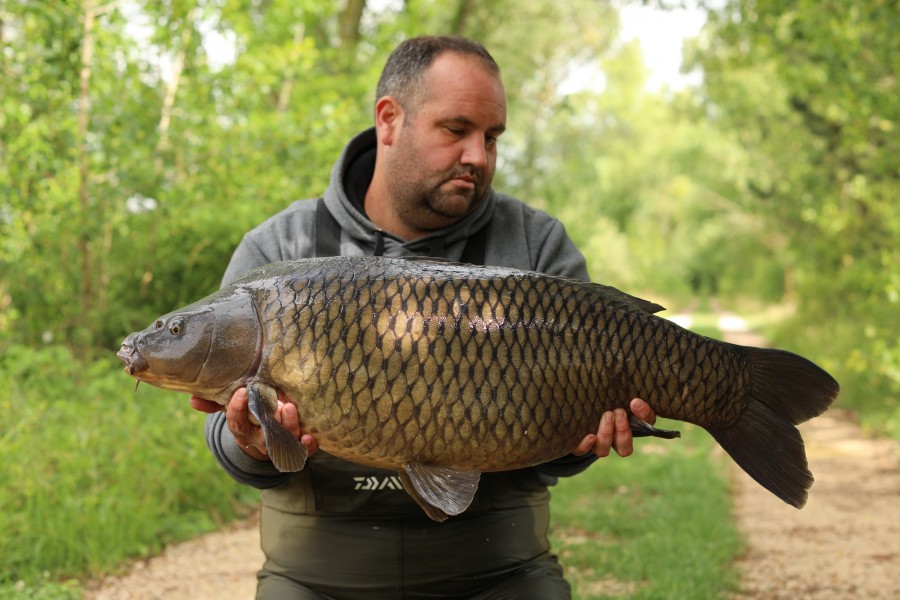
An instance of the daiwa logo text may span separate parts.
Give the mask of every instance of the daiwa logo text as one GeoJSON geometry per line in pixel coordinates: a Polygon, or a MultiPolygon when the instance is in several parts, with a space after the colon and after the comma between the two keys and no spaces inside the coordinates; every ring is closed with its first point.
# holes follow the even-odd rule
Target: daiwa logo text
{"type": "Polygon", "coordinates": [[[366,477],[354,477],[355,485],[354,490],[366,490],[370,491],[387,489],[392,490],[398,490],[402,489],[402,484],[397,476],[387,476],[383,478],[379,478],[374,476],[366,477]]]}

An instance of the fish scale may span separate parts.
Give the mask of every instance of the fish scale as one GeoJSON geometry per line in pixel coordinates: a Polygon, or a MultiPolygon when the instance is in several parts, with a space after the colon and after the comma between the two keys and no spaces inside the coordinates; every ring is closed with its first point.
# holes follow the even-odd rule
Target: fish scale
{"type": "MultiPolygon", "coordinates": [[[[288,371],[306,379],[311,367],[317,374],[318,389],[308,389],[308,395],[332,399],[331,407],[298,404],[305,429],[337,444],[351,437],[350,432],[359,422],[354,408],[361,402],[340,383],[346,378],[333,367],[338,361],[323,361],[309,367],[308,356],[319,356],[323,330],[330,337],[327,355],[344,357],[360,348],[366,332],[375,327],[377,353],[371,354],[370,387],[384,390],[380,406],[362,401],[362,406],[376,411],[377,419],[363,419],[368,444],[355,450],[361,454],[386,458],[408,448],[417,438],[425,441],[417,459],[434,462],[438,453],[429,453],[439,438],[443,454],[451,443],[465,442],[460,449],[468,460],[474,452],[487,470],[493,467],[491,455],[503,447],[493,414],[501,414],[496,405],[527,398],[562,396],[571,400],[558,427],[535,423],[530,434],[552,438],[560,426],[565,431],[584,428],[579,421],[589,417],[577,398],[585,396],[586,388],[567,384],[568,372],[559,370],[560,349],[538,336],[526,336],[526,363],[547,362],[548,368],[541,379],[511,386],[500,385],[502,381],[513,381],[522,370],[520,362],[510,363],[510,339],[503,340],[499,324],[507,322],[501,295],[516,292],[498,281],[468,278],[464,287],[449,286],[439,281],[408,278],[385,282],[381,273],[336,272],[327,284],[318,287],[300,279],[285,288],[284,296],[291,296],[290,302],[268,301],[264,320],[271,323],[295,322],[306,332],[286,336],[274,325],[271,337],[288,341],[271,351],[272,376],[289,378],[288,371]],[[332,309],[337,303],[360,297],[360,290],[372,290],[372,304],[388,306],[375,323],[364,314],[358,319],[347,319],[346,313],[332,309]],[[441,401],[448,405],[462,398],[463,411],[437,409],[437,418],[450,424],[442,429],[429,428],[413,419],[414,408],[441,401]],[[305,289],[319,298],[299,311],[293,309],[305,289]],[[312,313],[310,318],[286,319],[285,311],[312,313]],[[430,379],[421,368],[430,363],[435,371],[430,379]],[[335,339],[344,339],[349,348],[335,348],[335,339]],[[423,362],[424,354],[435,352],[433,363],[423,362]],[[449,359],[454,368],[445,372],[443,365],[449,359]],[[449,347],[449,356],[440,351],[449,347]]],[[[527,281],[520,296],[529,299],[522,316],[533,321],[540,312],[563,307],[558,285],[534,285],[527,281]]],[[[513,430],[513,446],[522,441],[516,436],[529,428],[523,425],[513,430]]],[[[563,323],[574,320],[570,314],[560,313],[557,319],[563,323]]],[[[535,419],[534,408],[524,416],[535,419]]],[[[590,418],[598,421],[597,410],[590,418]]],[[[397,467],[397,462],[381,466],[397,467]]],[[[570,447],[558,450],[563,455],[570,447]]],[[[587,382],[588,375],[577,378],[587,382]]],[[[533,458],[516,459],[531,462],[533,458]]]]}
{"type": "MultiPolygon", "coordinates": [[[[565,346],[565,334],[577,335],[591,305],[576,295],[577,285],[539,279],[504,280],[467,278],[462,286],[451,286],[436,278],[396,277],[368,268],[334,272],[324,281],[296,278],[282,286],[291,301],[267,303],[264,323],[292,322],[285,313],[310,312],[309,325],[286,337],[275,325],[271,337],[289,342],[272,346],[271,362],[281,361],[285,369],[272,375],[306,389],[303,396],[328,400],[329,406],[297,402],[304,428],[327,443],[340,444],[359,421],[355,413],[358,401],[343,383],[348,377],[334,366],[345,365],[346,352],[362,348],[359,334],[354,339],[353,330],[376,332],[374,363],[369,373],[369,385],[383,392],[380,404],[362,403],[378,415],[364,430],[366,442],[355,446],[355,454],[386,459],[382,467],[397,468],[412,460],[456,468],[467,466],[474,456],[484,471],[506,465],[524,466],[535,462],[535,447],[554,442],[556,455],[565,455],[579,438],[595,427],[603,411],[614,407],[611,393],[601,383],[616,378],[616,373],[602,373],[588,344],[565,346]],[[386,306],[379,319],[352,319],[336,308],[359,296],[362,289],[372,289],[372,306],[386,306]],[[498,423],[484,418],[493,407],[523,404],[517,412],[520,427],[513,430],[509,445],[500,443],[507,433],[494,431],[498,423]],[[413,406],[438,405],[436,417],[451,424],[443,429],[429,428],[412,420],[413,406]],[[450,345],[451,355],[435,355],[436,377],[430,384],[421,372],[423,349],[436,349],[440,342],[450,345]],[[502,297],[522,299],[520,321],[506,314],[502,297]],[[547,410],[535,410],[539,398],[554,399],[559,410],[552,420],[547,410]],[[410,456],[409,447],[420,433],[425,444],[416,456],[410,456]],[[513,346],[500,329],[525,333],[513,346]],[[297,311],[298,300],[307,291],[315,300],[297,311]],[[498,382],[518,376],[525,379],[517,386],[500,386],[498,382]],[[454,367],[452,379],[441,378],[447,358],[454,367]],[[511,349],[524,343],[524,355],[511,362],[511,349]],[[441,435],[441,453],[430,452],[441,435]],[[463,410],[449,410],[444,407],[458,405],[461,398],[463,410]],[[504,363],[510,372],[504,378],[499,371],[504,363]],[[311,384],[308,375],[311,369],[316,373],[311,384]],[[456,444],[455,456],[446,450],[456,444]],[[336,346],[341,339],[350,347],[336,346]],[[338,355],[341,362],[326,359],[338,355]]],[[[643,355],[643,336],[634,337],[632,324],[621,318],[612,353],[621,359],[610,364],[630,367],[620,377],[635,383],[618,401],[619,405],[633,395],[661,401],[653,392],[656,382],[643,355]],[[631,353],[637,360],[621,360],[631,353]]],[[[609,320],[615,316],[592,315],[591,322],[609,320]]],[[[670,347],[662,355],[673,355],[670,347]]]]}
{"type": "MultiPolygon", "coordinates": [[[[466,509],[482,472],[517,469],[568,455],[585,435],[596,431],[601,415],[638,397],[647,400],[658,415],[694,423],[707,429],[750,475],[788,503],[802,507],[811,481],[801,437],[793,425],[823,412],[838,394],[839,386],[828,374],[806,359],[784,351],[736,346],[701,336],[653,314],[662,308],[607,286],[519,270],[465,265],[430,259],[335,257],[281,262],[256,269],[211,296],[165,316],[148,329],[127,337],[119,353],[129,373],[154,385],[183,390],[226,404],[237,387],[247,385],[252,413],[262,426],[272,462],[281,470],[298,470],[306,460],[305,448],[274,419],[278,391],[297,406],[303,431],[313,434],[321,448],[337,456],[371,466],[396,469],[405,488],[431,517],[440,520],[466,509]]],[[[675,432],[662,432],[631,419],[637,432],[671,438],[675,432]]]]}

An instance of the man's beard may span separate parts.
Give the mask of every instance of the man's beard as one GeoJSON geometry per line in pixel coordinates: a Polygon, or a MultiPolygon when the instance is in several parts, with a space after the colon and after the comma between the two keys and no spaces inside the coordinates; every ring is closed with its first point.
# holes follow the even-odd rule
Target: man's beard
{"type": "Polygon", "coordinates": [[[483,202],[487,191],[484,181],[484,177],[473,168],[457,168],[448,176],[443,177],[441,183],[425,191],[420,197],[420,202],[435,213],[448,218],[460,218],[470,213],[483,202]],[[466,199],[467,208],[461,216],[458,210],[447,212],[448,208],[455,202],[455,198],[460,196],[466,199]],[[455,179],[474,180],[472,188],[461,187],[451,183],[455,179]]]}
{"type": "Polygon", "coordinates": [[[485,181],[482,173],[470,168],[458,168],[438,177],[435,185],[435,179],[424,181],[395,180],[390,188],[396,213],[409,222],[414,223],[420,229],[433,229],[446,226],[467,216],[484,203],[489,192],[489,185],[485,181]],[[474,179],[474,187],[469,189],[449,183],[456,178],[467,178],[474,179]]]}

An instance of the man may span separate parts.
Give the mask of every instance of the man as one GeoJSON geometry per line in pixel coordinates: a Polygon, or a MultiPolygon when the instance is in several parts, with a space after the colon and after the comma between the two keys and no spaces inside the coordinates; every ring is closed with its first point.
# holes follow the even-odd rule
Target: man
{"type": "MultiPolygon", "coordinates": [[[[262,431],[248,421],[246,390],[238,390],[222,415],[219,406],[195,397],[191,401],[195,409],[211,413],[207,421],[207,441],[220,464],[235,480],[262,489],[261,541],[267,560],[259,575],[258,599],[383,598],[568,598],[571,593],[548,543],[549,495],[547,488],[560,476],[575,475],[612,448],[624,457],[632,452],[632,436],[624,409],[604,414],[596,434],[587,435],[572,456],[528,469],[483,475],[478,493],[467,511],[442,523],[433,523],[401,488],[392,473],[355,465],[318,452],[314,437],[302,433],[295,406],[288,402],[281,404],[276,418],[311,451],[306,468],[295,474],[280,473],[268,462],[262,431]]],[[[223,279],[228,282],[252,267],[289,258],[331,255],[428,255],[587,279],[586,264],[558,221],[492,189],[498,138],[504,131],[506,118],[505,94],[496,63],[482,46],[459,37],[426,37],[405,41],[390,56],[378,84],[374,127],[352,140],[335,166],[323,201],[299,201],[247,234],[237,249],[223,279]]],[[[630,408],[637,417],[652,422],[655,416],[646,403],[634,398],[630,408]]]]}

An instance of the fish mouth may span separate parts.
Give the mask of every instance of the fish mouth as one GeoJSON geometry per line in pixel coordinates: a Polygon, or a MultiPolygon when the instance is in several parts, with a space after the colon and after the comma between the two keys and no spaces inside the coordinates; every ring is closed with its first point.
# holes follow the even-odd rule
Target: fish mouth
{"type": "Polygon", "coordinates": [[[126,340],[117,353],[117,357],[125,363],[125,370],[128,374],[133,376],[138,372],[145,370],[149,367],[149,363],[137,349],[137,348],[126,340]]]}

